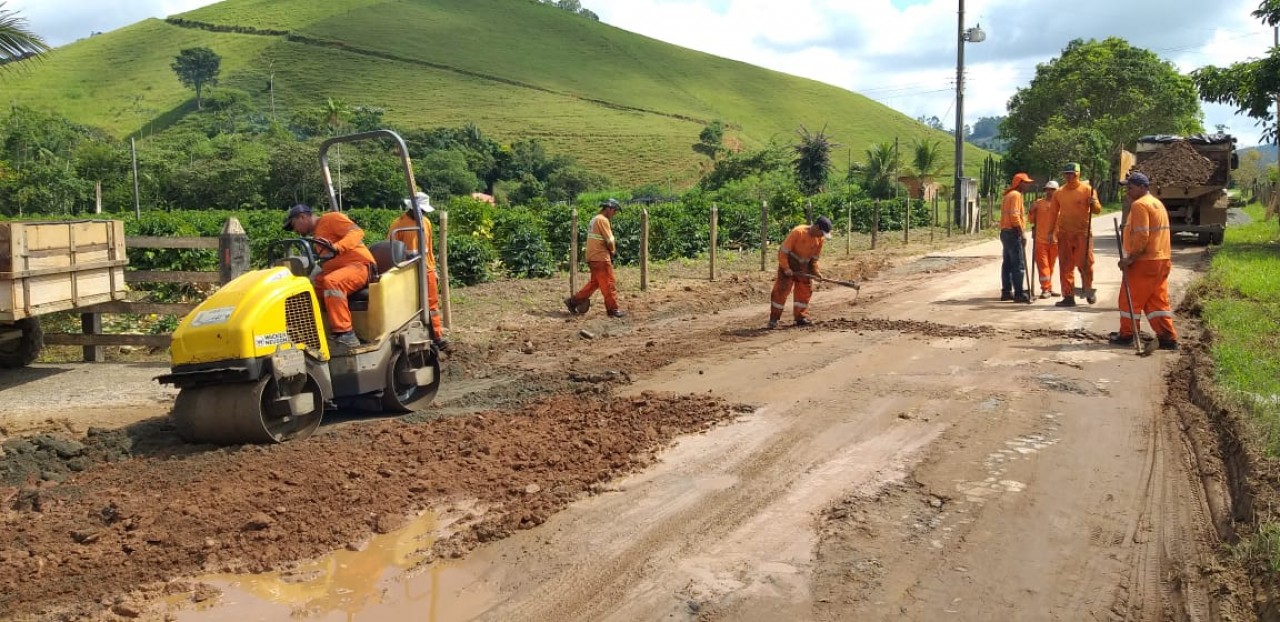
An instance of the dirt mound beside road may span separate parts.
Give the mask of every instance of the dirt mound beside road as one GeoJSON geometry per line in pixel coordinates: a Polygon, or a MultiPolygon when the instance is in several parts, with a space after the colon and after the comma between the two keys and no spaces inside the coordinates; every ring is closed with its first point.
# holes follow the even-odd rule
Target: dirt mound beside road
{"type": "Polygon", "coordinates": [[[467,533],[441,543],[452,553],[539,523],[597,484],[650,464],[655,453],[680,435],[701,431],[734,416],[731,405],[712,397],[645,394],[627,398],[556,396],[534,401],[513,412],[492,411],[471,417],[442,419],[422,424],[388,421],[347,427],[302,443],[215,450],[167,459],[151,458],[96,464],[59,484],[51,480],[23,489],[0,517],[0,618],[58,612],[91,616],[100,610],[102,599],[160,581],[208,572],[259,572],[318,556],[404,524],[409,513],[455,501],[476,500],[489,509],[467,533]]]}
{"type": "Polygon", "coordinates": [[[1154,186],[1193,186],[1205,184],[1211,177],[1216,167],[1213,161],[1201,155],[1186,141],[1180,141],[1171,144],[1163,150],[1134,166],[1133,170],[1142,172],[1148,176],[1154,186]]]}

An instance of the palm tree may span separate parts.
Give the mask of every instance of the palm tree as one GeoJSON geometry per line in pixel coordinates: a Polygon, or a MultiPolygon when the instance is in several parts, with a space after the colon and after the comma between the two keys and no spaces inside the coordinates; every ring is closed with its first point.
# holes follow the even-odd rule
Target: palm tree
{"type": "Polygon", "coordinates": [[[801,190],[808,197],[822,192],[828,178],[831,167],[831,150],[838,146],[825,135],[825,127],[814,134],[802,126],[798,131],[800,142],[793,147],[796,156],[793,162],[795,174],[801,190]]]}
{"type": "Polygon", "coordinates": [[[27,29],[27,21],[15,11],[5,10],[5,2],[0,2],[0,63],[6,63],[31,57],[47,52],[51,49],[41,38],[27,29]]]}
{"type": "Polygon", "coordinates": [[[898,154],[893,143],[885,141],[874,145],[866,150],[867,161],[862,167],[863,186],[870,197],[878,199],[890,198],[893,194],[897,182],[894,178],[895,172],[899,169],[898,154]]]}
{"type": "Polygon", "coordinates": [[[922,195],[918,198],[923,198],[925,185],[931,182],[941,171],[941,141],[931,141],[926,139],[913,141],[912,176],[922,195]]]}

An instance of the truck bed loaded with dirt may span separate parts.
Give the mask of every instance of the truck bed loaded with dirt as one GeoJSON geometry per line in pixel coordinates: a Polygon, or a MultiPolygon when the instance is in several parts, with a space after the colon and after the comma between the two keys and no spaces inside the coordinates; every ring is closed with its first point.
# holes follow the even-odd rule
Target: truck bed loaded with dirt
{"type": "MultiPolygon", "coordinates": [[[[1151,192],[1161,199],[1169,213],[1172,232],[1193,234],[1203,243],[1221,244],[1227,223],[1228,197],[1226,190],[1233,170],[1239,166],[1235,148],[1236,138],[1220,133],[1209,135],[1180,136],[1168,135],[1143,136],[1137,143],[1133,169],[1144,173],[1152,180],[1151,192]]],[[[1121,171],[1120,178],[1124,178],[1128,171],[1121,171]]]]}

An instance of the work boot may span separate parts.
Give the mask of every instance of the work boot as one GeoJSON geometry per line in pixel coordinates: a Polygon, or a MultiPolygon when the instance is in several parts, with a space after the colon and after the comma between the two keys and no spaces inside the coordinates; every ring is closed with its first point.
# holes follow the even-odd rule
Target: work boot
{"type": "Polygon", "coordinates": [[[348,332],[337,333],[333,335],[333,341],[349,348],[359,347],[361,343],[353,331],[346,331],[348,332]]]}
{"type": "Polygon", "coordinates": [[[448,354],[451,354],[453,351],[453,347],[450,341],[447,339],[442,338],[434,342],[438,351],[448,354]]]}
{"type": "Polygon", "coordinates": [[[1095,295],[1091,295],[1086,298],[1087,303],[1093,305],[1091,304],[1095,304],[1097,300],[1095,295]]]}
{"type": "Polygon", "coordinates": [[[1179,350],[1179,344],[1177,340],[1171,340],[1159,339],[1159,343],[1158,348],[1161,350],[1165,350],[1174,351],[1179,350]]]}
{"type": "Polygon", "coordinates": [[[802,317],[795,319],[795,327],[803,327],[812,326],[813,322],[807,318],[802,317]]]}
{"type": "Polygon", "coordinates": [[[1030,303],[1031,301],[1027,294],[1023,293],[1024,294],[1018,294],[1014,296],[1013,301],[1017,303],[1030,303]]]}
{"type": "Polygon", "coordinates": [[[577,305],[572,296],[563,300],[570,314],[577,315],[577,305]]]}
{"type": "Polygon", "coordinates": [[[767,328],[771,330],[776,329],[778,325],[778,320],[770,319],[767,324],[767,328]]]}
{"type": "Polygon", "coordinates": [[[1108,335],[1108,343],[1119,346],[1133,346],[1134,335],[1122,335],[1117,332],[1113,332],[1108,335]]]}
{"type": "Polygon", "coordinates": [[[1006,292],[1001,293],[1000,301],[1013,301],[1014,297],[1012,293],[1006,292]]]}
{"type": "Polygon", "coordinates": [[[622,318],[626,316],[626,313],[617,309],[607,311],[607,316],[614,318],[622,318]]]}
{"type": "Polygon", "coordinates": [[[1050,298],[1053,294],[1049,291],[1047,290],[1040,292],[1039,297],[1041,299],[1046,299],[1050,298]]]}
{"type": "Polygon", "coordinates": [[[1060,307],[1073,307],[1077,305],[1075,301],[1074,296],[1067,295],[1069,296],[1064,296],[1061,300],[1055,303],[1055,306],[1060,307]]]}

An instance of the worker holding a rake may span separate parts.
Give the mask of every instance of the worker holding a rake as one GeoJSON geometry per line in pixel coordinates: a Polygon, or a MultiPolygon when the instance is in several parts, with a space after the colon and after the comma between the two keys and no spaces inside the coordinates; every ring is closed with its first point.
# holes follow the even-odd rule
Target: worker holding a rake
{"type": "Polygon", "coordinates": [[[1123,255],[1119,263],[1124,280],[1118,303],[1120,311],[1120,331],[1110,335],[1109,341],[1116,345],[1132,346],[1136,335],[1135,324],[1145,315],[1158,340],[1160,350],[1178,350],[1178,342],[1168,290],[1168,280],[1171,270],[1171,236],[1169,216],[1162,202],[1149,193],[1150,179],[1142,172],[1131,172],[1123,183],[1126,188],[1127,197],[1132,203],[1122,234],[1123,255]]]}

